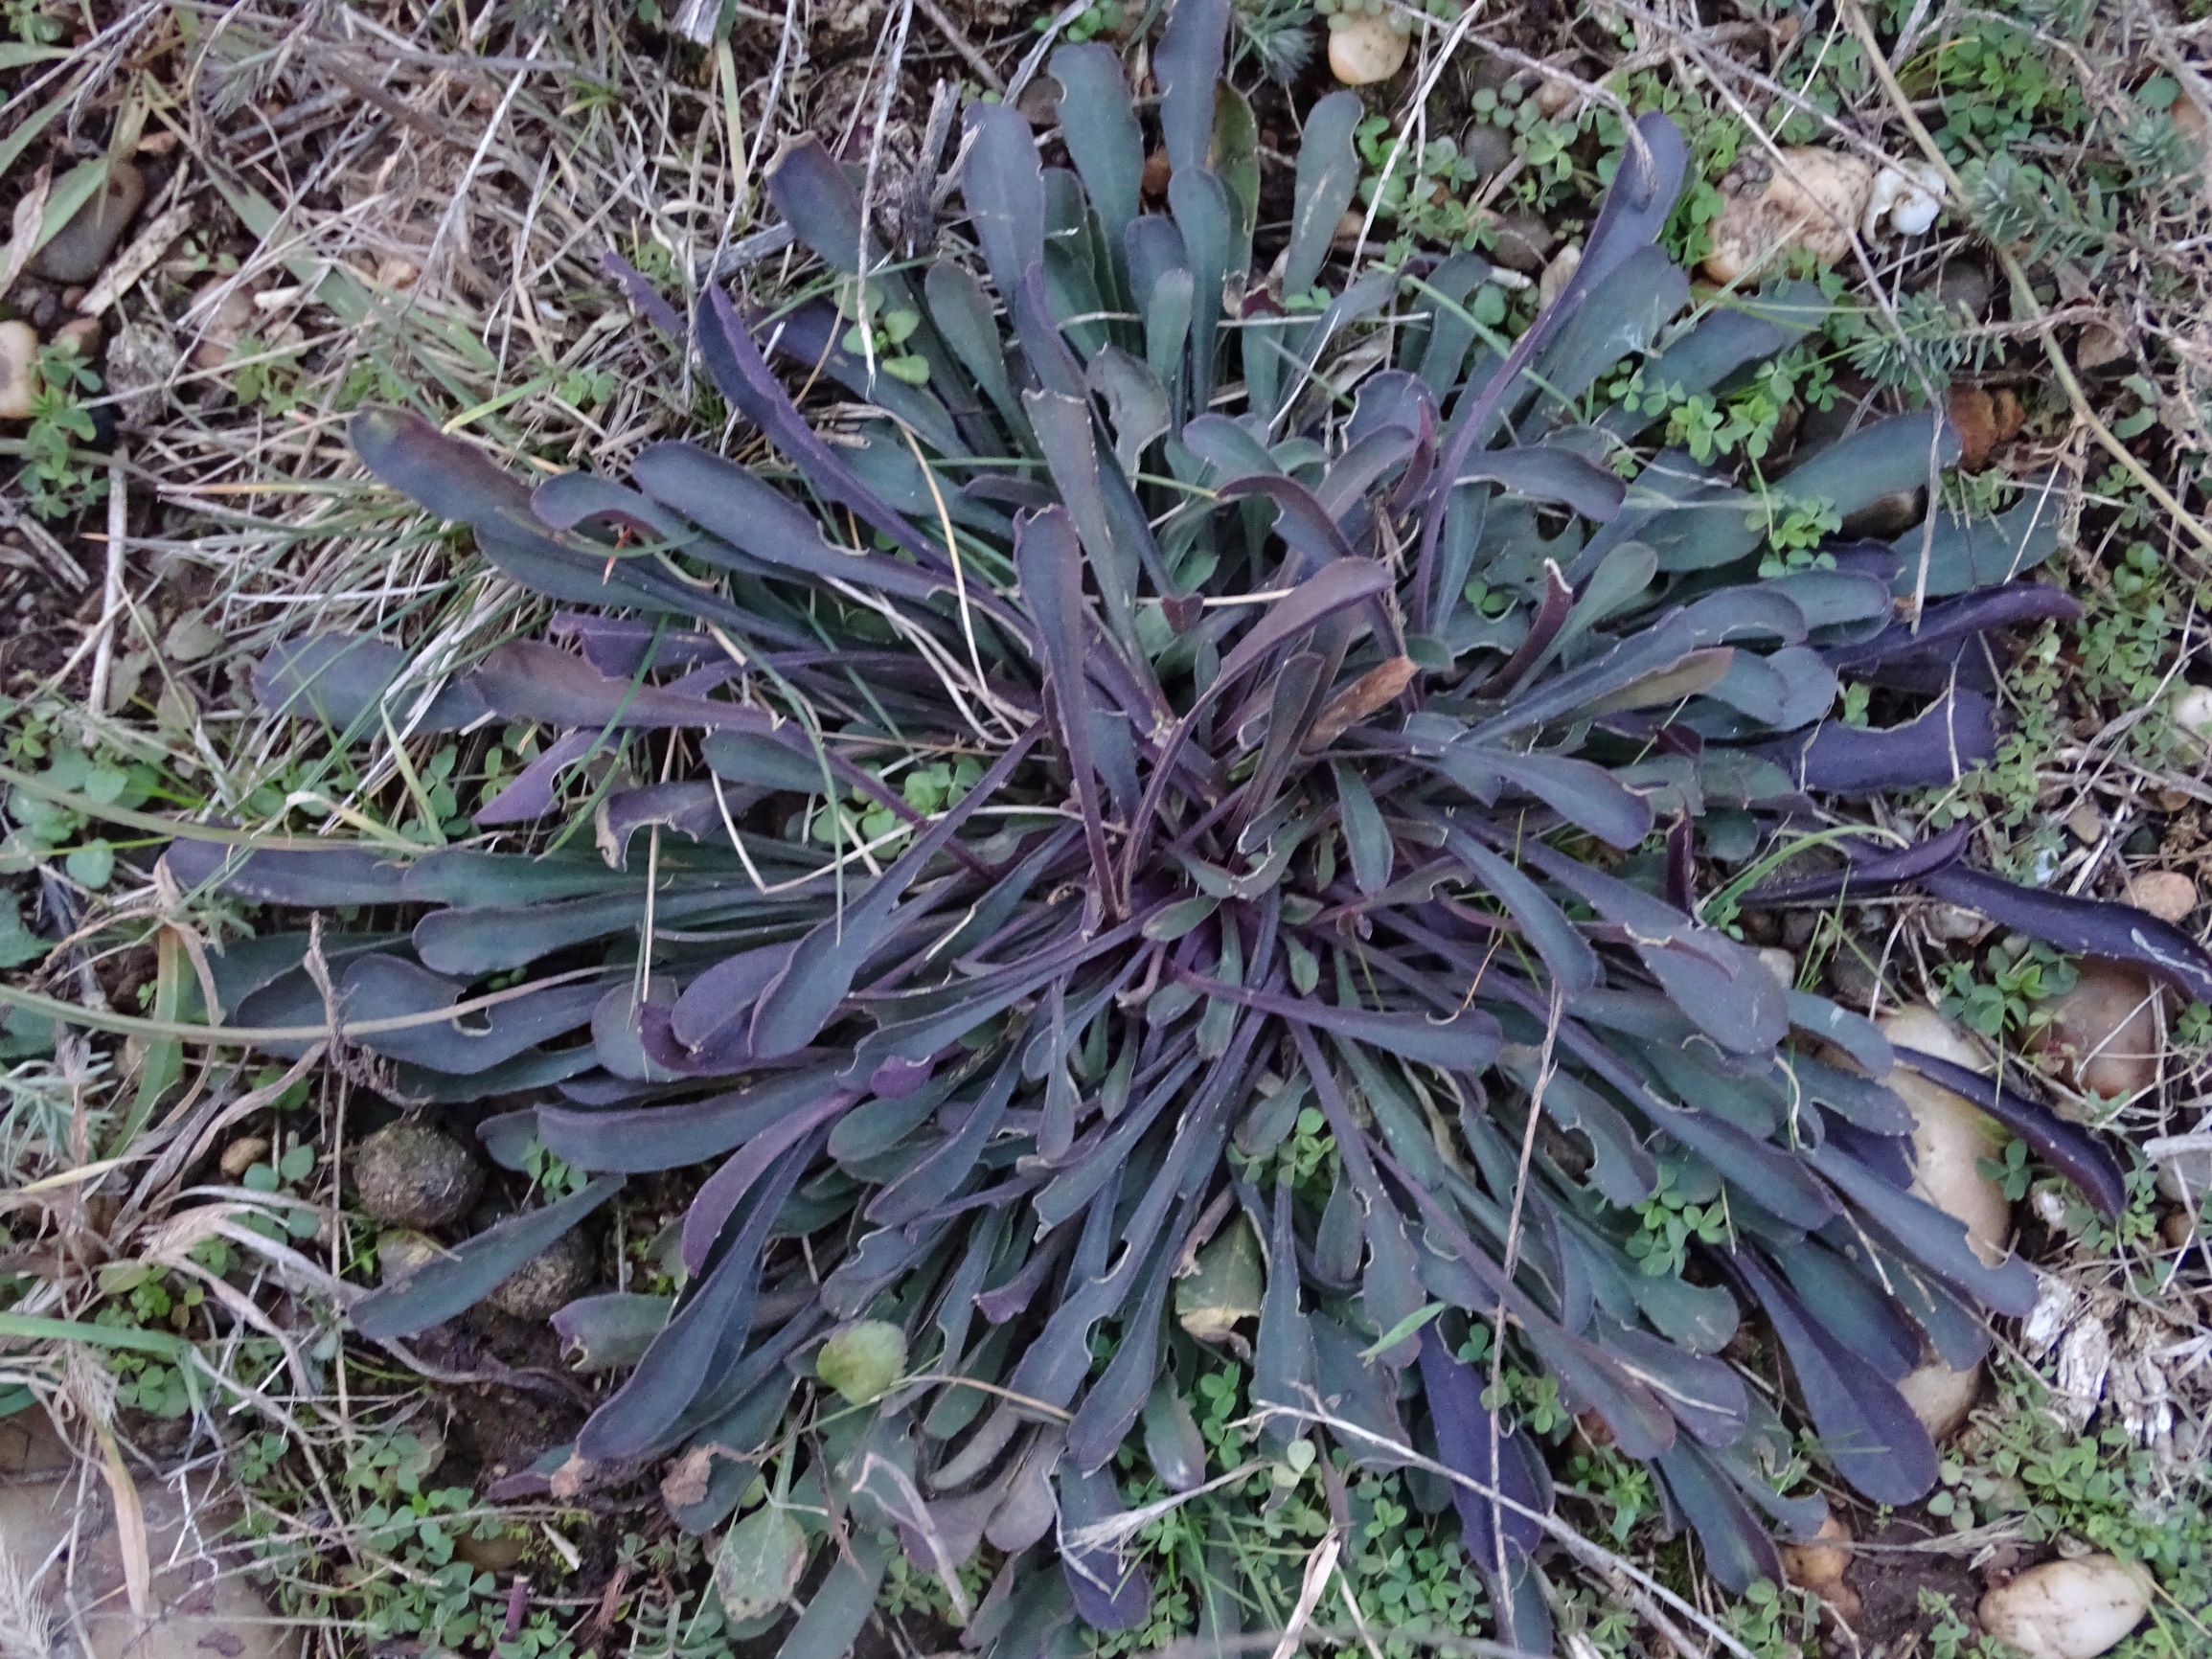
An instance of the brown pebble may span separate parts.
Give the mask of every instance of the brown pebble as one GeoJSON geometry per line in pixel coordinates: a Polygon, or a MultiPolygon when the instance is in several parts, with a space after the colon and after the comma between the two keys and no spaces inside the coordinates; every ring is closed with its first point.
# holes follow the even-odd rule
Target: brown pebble
{"type": "Polygon", "coordinates": [[[1948,419],[1960,437],[1959,467],[1967,471],[1978,471],[1987,464],[1998,441],[1998,426],[1994,398],[1990,392],[1979,387],[1952,386],[1947,401],[1948,419]]]}
{"type": "Polygon", "coordinates": [[[467,1213],[483,1188],[483,1171],[467,1147],[426,1124],[402,1118],[366,1138],[354,1151],[353,1172],[363,1209],[380,1220],[407,1227],[435,1227],[452,1222],[467,1213]]]}
{"type": "Polygon", "coordinates": [[[592,1284],[597,1264],[597,1250],[586,1233],[581,1230],[569,1233],[525,1263],[490,1292],[490,1303],[514,1318],[535,1322],[545,1320],[583,1293],[592,1284]]]}
{"type": "Polygon", "coordinates": [[[2138,875],[2129,882],[2124,895],[2125,901],[2164,921],[2177,923],[2188,917],[2200,901],[2196,884],[2186,875],[2172,871],[2152,871],[2138,875]]]}
{"type": "Polygon", "coordinates": [[[226,1177],[234,1181],[239,1180],[252,1166],[262,1159],[271,1148],[267,1138],[256,1135],[239,1136],[224,1148],[219,1159],[219,1168],[226,1177]]]}
{"type": "Polygon", "coordinates": [[[99,349],[102,333],[101,320],[96,317],[79,317],[64,325],[57,331],[54,342],[57,345],[67,345],[74,350],[80,359],[88,360],[95,356],[99,349]]]}
{"type": "Polygon", "coordinates": [[[1812,1592],[1846,1625],[1855,1625],[1862,1610],[1859,1598],[1845,1581],[1845,1574],[1852,1558],[1852,1534],[1840,1517],[1831,1514],[1824,1520],[1813,1540],[1799,1544],[1785,1544],[1781,1551],[1786,1579],[1792,1586],[1812,1592]]]}
{"type": "MultiPolygon", "coordinates": [[[[144,201],[147,192],[145,176],[135,165],[126,161],[113,164],[103,188],[83,204],[31,261],[28,268],[34,276],[63,284],[85,284],[97,278],[126,226],[144,201]]],[[[74,307],[78,300],[66,301],[74,307]]]]}
{"type": "Polygon", "coordinates": [[[2047,1040],[2060,1051],[2074,1087],[2107,1098],[2132,1098],[2156,1081],[2160,1045],[2157,990],[2141,970],[2123,964],[2092,959],[2082,964],[2075,985],[2051,1006],[2047,1040]]]}

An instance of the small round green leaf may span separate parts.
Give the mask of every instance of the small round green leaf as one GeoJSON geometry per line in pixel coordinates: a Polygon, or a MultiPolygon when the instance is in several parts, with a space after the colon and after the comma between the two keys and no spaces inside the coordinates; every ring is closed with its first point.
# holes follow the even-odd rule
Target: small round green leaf
{"type": "Polygon", "coordinates": [[[837,1331],[827,1340],[816,1357],[817,1375],[848,1401],[857,1404],[872,1400],[886,1392],[904,1372],[908,1346],[902,1329],[884,1321],[862,1321],[837,1331]]]}
{"type": "Polygon", "coordinates": [[[770,1502],[747,1515],[730,1529],[718,1550],[713,1570],[714,1583],[731,1624],[741,1625],[779,1609],[789,1598],[804,1571],[808,1554],[806,1534],[787,1511],[770,1502]]]}

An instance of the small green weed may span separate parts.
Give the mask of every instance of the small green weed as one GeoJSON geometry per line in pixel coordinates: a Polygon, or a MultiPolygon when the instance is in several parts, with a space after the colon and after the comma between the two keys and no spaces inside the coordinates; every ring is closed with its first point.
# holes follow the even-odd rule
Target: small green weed
{"type": "MultiPolygon", "coordinates": [[[[1998,1523],[2012,1527],[2031,1546],[2068,1540],[2142,1565],[2179,1609],[2199,1620],[2212,1601],[2212,1514],[2204,1504],[2203,1470],[2171,1470],[2116,1421],[2081,1433],[2047,1409],[2041,1381],[2017,1369],[2001,1379],[1999,1409],[1982,1414],[1973,1434],[1943,1459],[1940,1487],[1927,1508],[1961,1533],[1998,1523]]],[[[2200,1651],[2198,1630],[2186,1618],[2156,1616],[2112,1653],[2113,1659],[2179,1659],[2200,1651]]],[[[1950,1650],[1964,1656],[1976,1650],[1962,1645],[1950,1650]]]]}
{"type": "Polygon", "coordinates": [[[1973,962],[1947,963],[1936,969],[1940,1009],[1947,1014],[1995,1042],[2012,1047],[2049,1023],[2048,1005],[2072,988],[2078,975],[2069,962],[2046,944],[2018,935],[2010,935],[1990,947],[1985,962],[1978,969],[1973,962]]]}
{"type": "Polygon", "coordinates": [[[50,520],[71,517],[105,500],[108,483],[104,461],[85,448],[96,441],[99,429],[83,398],[101,389],[100,375],[79,355],[75,341],[59,340],[41,347],[37,360],[36,380],[20,451],[25,464],[15,479],[34,513],[50,520]]]}

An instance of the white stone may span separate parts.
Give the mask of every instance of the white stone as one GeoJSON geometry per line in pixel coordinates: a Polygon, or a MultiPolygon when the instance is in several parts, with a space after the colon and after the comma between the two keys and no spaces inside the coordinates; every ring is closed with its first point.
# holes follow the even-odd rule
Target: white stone
{"type": "Polygon", "coordinates": [[[2149,1606],[2150,1588],[2144,1574],[2109,1556],[2098,1555],[2050,1561],[2023,1573],[1988,1593],[1980,1603],[1979,1614],[1986,1634],[2018,1649],[2027,1659],[2095,1659],[2124,1639],[2141,1620],[2149,1606]]]}
{"type": "Polygon", "coordinates": [[[1328,57],[1331,71],[1343,85],[1359,86],[1386,80],[1401,69],[1409,52],[1410,37],[1387,16],[1363,14],[1334,19],[1329,34],[1328,57]]]}
{"type": "Polygon", "coordinates": [[[1714,283],[1728,284],[1751,280],[1784,263],[1791,250],[1803,248],[1821,265],[1834,264],[1850,252],[1853,234],[1863,222],[1873,189],[1874,170],[1856,155],[1808,147],[1781,149],[1775,172],[1762,187],[1730,197],[1712,228],[1712,247],[1701,268],[1714,283]]]}
{"type": "Polygon", "coordinates": [[[1960,1372],[1932,1359],[1912,1371],[1898,1383],[1898,1391],[1934,1442],[1940,1445],[1964,1425],[1978,1397],[1982,1377],[1979,1366],[1960,1372]]]}

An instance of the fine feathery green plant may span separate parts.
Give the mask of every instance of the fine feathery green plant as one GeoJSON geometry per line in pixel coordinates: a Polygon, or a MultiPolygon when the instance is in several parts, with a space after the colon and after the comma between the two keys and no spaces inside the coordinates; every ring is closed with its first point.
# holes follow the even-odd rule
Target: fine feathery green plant
{"type": "MultiPolygon", "coordinates": [[[[274,1053],[299,1053],[331,1015],[391,1097],[420,1106],[534,1098],[482,1126],[491,1156],[543,1176],[540,1201],[356,1305],[362,1334],[396,1338],[452,1318],[646,1172],[705,1169],[667,1256],[680,1295],[587,1297],[557,1321],[586,1352],[640,1354],[568,1448],[584,1481],[696,1447],[702,1477],[672,1490],[684,1528],[736,1527],[722,1594],[743,1637],[808,1585],[791,1652],[838,1651],[901,1552],[990,1653],[1072,1653],[1203,1596],[1151,1577],[1125,1514],[1132,1491],[1187,1492],[1208,1466],[1179,1378],[1245,1355],[1258,1454],[1300,1480],[1396,1469],[1432,1514],[1450,1510],[1503,1639],[1541,1651],[1552,1629],[1539,1558],[1553,1497],[1542,1437],[1580,1416],[1650,1480],[1724,1585],[1780,1577],[1772,1533],[1809,1534],[1824,1505],[1776,1489],[1802,1423],[1821,1466],[1879,1503],[1914,1502],[1936,1483],[1937,1454],[1893,1385],[1929,1351],[1963,1368],[1986,1351],[1982,1309],[2024,1313],[2035,1291],[2024,1262],[1984,1263],[1955,1222],[1910,1195],[1910,1116],[1881,1080],[1899,1057],[1865,1020],[1790,988],[1698,910],[1701,871],[1744,868],[1790,837],[1824,850],[1739,897],[1745,905],[1914,883],[2069,948],[2135,957],[2202,997],[2212,963],[2178,931],[2111,905],[2024,892],[1958,865],[1964,829],[1902,848],[1804,832],[1819,803],[1938,784],[1995,748],[1990,701],[1949,681],[1980,634],[2054,609],[2023,573],[2056,541],[2037,500],[1985,524],[1944,510],[1891,547],[1815,531],[1777,567],[1776,527],[1843,522],[1954,453],[1941,419],[1907,411],[1770,464],[1758,490],[1650,438],[1666,407],[1604,406],[1594,389],[1635,356],[1674,405],[1732,384],[1820,324],[1826,302],[1800,283],[1700,311],[1657,239],[1683,186],[1687,147],[1663,117],[1631,127],[1575,275],[1513,342],[1468,310],[1490,267],[1472,255],[1327,281],[1332,235],[1360,180],[1357,99],[1335,93],[1309,112],[1278,281],[1253,275],[1260,171],[1251,111],[1223,82],[1227,0],[1179,0],[1154,51],[1167,211],[1145,205],[1146,135],[1114,50],[1097,41],[1055,53],[1067,167],[1048,166],[1015,111],[974,106],[960,190],[978,259],[888,265],[843,169],[812,143],[783,155],[768,187],[829,276],[819,296],[753,314],[716,291],[687,319],[630,273],[630,298],[741,417],[738,453],[664,442],[636,456],[631,484],[573,472],[530,487],[415,416],[368,411],[353,428],[361,458],[559,610],[547,638],[504,643],[426,702],[394,642],[315,635],[260,665],[260,695],[347,739],[533,721],[558,734],[449,848],[172,846],[177,879],[347,919],[234,945],[214,966],[219,1006],[274,1053]],[[1748,1310],[1790,1361],[1788,1422],[1720,1356],[1748,1310]],[[832,443],[793,402],[776,360],[849,398],[832,443]],[[1829,720],[1846,680],[1919,714],[1888,727],[1829,720]],[[813,1414],[806,1438],[751,1460],[794,1408],[813,1414]],[[785,1525],[798,1490],[840,1528],[785,1525]]],[[[2099,1205],[2122,1201],[2110,1153],[2015,1088],[1950,1076],[2099,1205]]]]}

